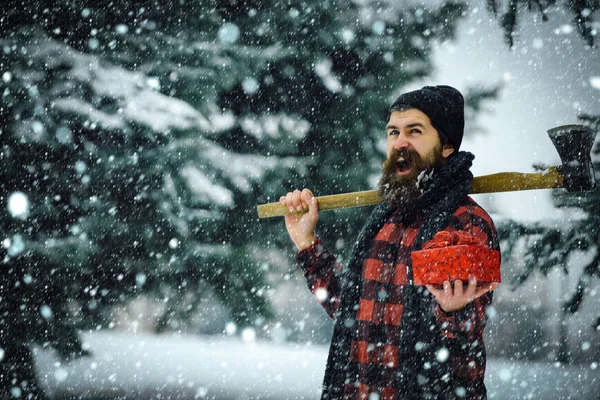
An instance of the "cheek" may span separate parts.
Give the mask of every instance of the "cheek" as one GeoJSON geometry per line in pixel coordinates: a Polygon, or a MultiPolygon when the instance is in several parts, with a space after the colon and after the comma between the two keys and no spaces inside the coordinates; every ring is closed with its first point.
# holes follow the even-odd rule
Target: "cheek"
{"type": "Polygon", "coordinates": [[[393,150],[394,146],[394,142],[388,139],[386,148],[387,152],[387,157],[389,158],[393,150]]]}
{"type": "Polygon", "coordinates": [[[421,157],[434,153],[436,149],[437,145],[436,143],[432,141],[433,142],[421,143],[420,143],[418,148],[417,149],[418,152],[421,157]]]}

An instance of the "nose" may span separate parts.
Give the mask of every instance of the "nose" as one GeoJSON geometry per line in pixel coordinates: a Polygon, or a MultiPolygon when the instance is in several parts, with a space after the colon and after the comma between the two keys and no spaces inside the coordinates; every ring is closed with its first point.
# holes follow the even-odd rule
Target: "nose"
{"type": "Polygon", "coordinates": [[[409,147],[409,143],[405,134],[401,133],[399,133],[393,144],[394,149],[399,150],[403,148],[409,147]]]}

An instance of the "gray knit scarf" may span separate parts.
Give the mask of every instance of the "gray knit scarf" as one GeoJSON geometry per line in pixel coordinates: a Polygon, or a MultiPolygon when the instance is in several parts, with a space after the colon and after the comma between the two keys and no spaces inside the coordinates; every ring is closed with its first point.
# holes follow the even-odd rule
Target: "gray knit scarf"
{"type": "MultiPolygon", "coordinates": [[[[360,301],[362,282],[361,274],[363,262],[368,255],[374,238],[395,209],[382,202],[376,206],[359,235],[344,273],[344,282],[329,353],[323,386],[322,399],[342,399],[345,382],[354,381],[349,367],[351,341],[356,337],[355,323],[357,307],[360,301]]],[[[419,200],[405,209],[399,211],[399,221],[406,225],[418,215],[424,216],[421,228],[414,244],[414,250],[418,249],[438,232],[446,228],[453,214],[465,201],[471,186],[473,176],[470,170],[474,156],[468,152],[459,152],[449,158],[444,167],[434,172],[419,200]]],[[[401,340],[401,350],[414,348],[418,336],[433,322],[423,317],[432,313],[427,310],[431,303],[422,292],[422,288],[409,284],[406,289],[403,320],[403,332],[401,340]]],[[[410,377],[416,375],[410,371],[411,365],[420,360],[401,360],[397,385],[405,390],[415,385],[410,377]]],[[[412,283],[412,269],[407,279],[412,283]]]]}

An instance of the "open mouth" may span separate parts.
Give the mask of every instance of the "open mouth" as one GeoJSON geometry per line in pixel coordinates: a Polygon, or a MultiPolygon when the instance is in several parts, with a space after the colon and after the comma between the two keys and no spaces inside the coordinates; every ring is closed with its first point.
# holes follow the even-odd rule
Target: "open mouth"
{"type": "Polygon", "coordinates": [[[401,174],[405,174],[409,172],[412,168],[412,164],[409,159],[406,158],[402,156],[399,156],[397,161],[396,164],[396,169],[397,173],[401,174]]]}

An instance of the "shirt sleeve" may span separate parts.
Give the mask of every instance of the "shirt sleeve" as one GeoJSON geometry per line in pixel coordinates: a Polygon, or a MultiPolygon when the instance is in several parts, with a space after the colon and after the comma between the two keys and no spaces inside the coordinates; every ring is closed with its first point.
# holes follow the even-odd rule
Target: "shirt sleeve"
{"type": "MultiPolygon", "coordinates": [[[[452,380],[457,386],[465,389],[465,399],[480,399],[485,397],[484,379],[486,366],[486,351],[484,343],[483,334],[488,317],[487,309],[492,306],[493,292],[490,291],[469,303],[463,308],[451,313],[445,312],[433,299],[433,313],[441,333],[446,338],[450,356],[448,362],[451,367],[452,380]]],[[[476,206],[461,207],[454,216],[448,229],[461,231],[479,238],[487,248],[500,252],[495,228],[491,219],[484,210],[476,206]]],[[[499,265],[495,264],[489,266],[495,268],[499,265]]],[[[498,263],[499,257],[493,262],[498,263]]]]}
{"type": "MultiPolygon", "coordinates": [[[[451,313],[445,312],[434,299],[433,302],[434,314],[438,323],[439,328],[444,336],[450,339],[457,338],[464,338],[472,341],[481,339],[487,320],[487,308],[492,306],[493,297],[492,292],[489,292],[474,300],[461,309],[451,313]]],[[[461,207],[453,217],[453,220],[448,229],[453,230],[459,230],[476,237],[490,249],[500,252],[495,226],[490,217],[483,209],[478,206],[471,206],[467,207],[461,207]]]]}
{"type": "Polygon", "coordinates": [[[296,260],[307,281],[308,287],[331,318],[335,320],[335,314],[338,308],[341,291],[341,281],[343,269],[343,265],[337,261],[336,257],[326,249],[321,240],[318,237],[311,246],[298,252],[296,256],[296,260]]]}

